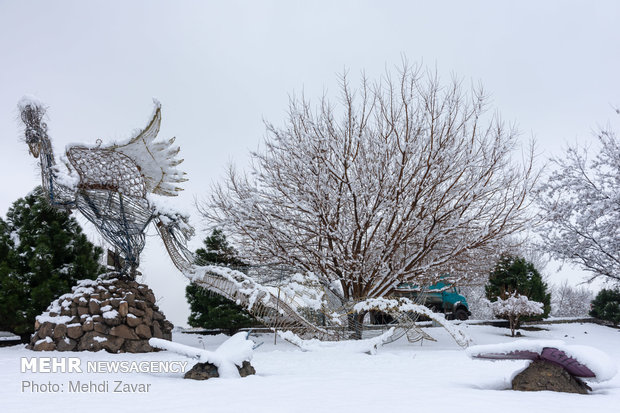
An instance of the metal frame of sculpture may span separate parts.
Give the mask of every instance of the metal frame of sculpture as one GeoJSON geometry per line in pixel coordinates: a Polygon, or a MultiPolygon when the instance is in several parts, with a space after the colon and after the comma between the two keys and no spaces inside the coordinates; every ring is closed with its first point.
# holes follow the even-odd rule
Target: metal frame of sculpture
{"type": "Polygon", "coordinates": [[[47,109],[40,102],[30,99],[23,99],[19,105],[22,120],[25,126],[24,135],[32,155],[40,160],[42,185],[48,194],[52,206],[68,210],[77,209],[95,226],[105,240],[119,252],[120,257],[117,261],[117,269],[124,275],[135,277],[140,255],[145,245],[145,230],[150,223],[154,222],[168,249],[180,256],[173,259],[176,265],[180,258],[189,259],[190,254],[184,247],[184,242],[193,235],[193,230],[187,223],[187,217],[178,214],[162,213],[147,199],[150,193],[167,196],[174,196],[182,189],[174,185],[186,180],[175,167],[184,161],[176,158],[180,148],[173,146],[174,139],[156,142],[161,120],[161,107],[157,101],[152,118],[146,128],[124,143],[102,146],[100,142],[95,146],[76,145],[66,148],[66,173],[56,163],[44,118],[47,109]]]}
{"type": "MultiPolygon", "coordinates": [[[[66,148],[65,172],[56,163],[45,121],[46,106],[34,99],[23,98],[18,105],[24,126],[24,136],[32,155],[40,160],[42,185],[48,194],[51,206],[68,210],[77,209],[93,224],[105,240],[117,250],[116,269],[124,276],[135,278],[140,256],[145,244],[145,231],[150,223],[154,224],[175,266],[192,281],[247,308],[250,313],[267,326],[275,330],[289,330],[303,338],[318,338],[324,340],[339,340],[351,338],[353,332],[361,329],[350,315],[352,304],[344,308],[325,308],[324,313],[328,322],[323,325],[311,322],[298,311],[292,301],[281,298],[277,287],[260,284],[242,272],[222,267],[194,265],[194,256],[186,247],[186,243],[195,231],[188,223],[188,217],[178,213],[158,210],[149,194],[176,196],[181,189],[176,184],[185,181],[184,174],[175,168],[184,160],[177,158],[179,147],[173,146],[174,138],[166,141],[156,141],[161,121],[161,105],[155,100],[155,110],[147,126],[125,142],[104,146],[99,141],[96,146],[76,145],[66,148]]],[[[396,329],[388,341],[393,341],[406,334],[410,341],[433,338],[414,325],[419,315],[392,309],[388,312],[396,322],[396,329]]],[[[462,347],[468,344],[448,329],[462,347]]],[[[444,323],[443,318],[437,317],[436,322],[444,323]]]]}

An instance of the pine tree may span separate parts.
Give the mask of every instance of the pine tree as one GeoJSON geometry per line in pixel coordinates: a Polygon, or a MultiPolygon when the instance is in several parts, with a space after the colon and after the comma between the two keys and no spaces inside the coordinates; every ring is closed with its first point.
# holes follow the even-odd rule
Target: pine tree
{"type": "Polygon", "coordinates": [[[620,289],[602,289],[591,303],[592,308],[589,314],[593,317],[603,320],[609,321],[616,325],[620,323],[620,289]]]}
{"type": "Polygon", "coordinates": [[[487,299],[494,301],[500,298],[505,301],[510,295],[515,294],[527,296],[529,300],[543,303],[543,315],[535,318],[544,318],[548,316],[551,309],[551,294],[548,290],[547,285],[538,271],[532,263],[521,257],[507,255],[503,255],[499,260],[490,275],[489,280],[485,288],[487,299]]]}
{"type": "Polygon", "coordinates": [[[90,243],[76,220],[67,213],[53,208],[48,203],[41,188],[37,188],[25,197],[17,200],[8,211],[6,220],[0,220],[0,330],[7,330],[19,335],[26,341],[34,329],[35,317],[45,310],[52,300],[65,293],[69,292],[79,279],[93,279],[104,270],[98,262],[102,249],[90,243]]]}
{"type": "MultiPolygon", "coordinates": [[[[188,321],[190,326],[197,327],[227,330],[228,334],[233,334],[241,328],[254,326],[258,323],[250,314],[241,307],[230,300],[212,292],[207,291],[193,283],[186,287],[186,297],[190,305],[191,312],[188,321]]],[[[229,244],[221,230],[216,229],[204,241],[205,248],[196,249],[196,265],[221,265],[230,266],[240,269],[248,265],[239,259],[236,250],[229,244]]]]}

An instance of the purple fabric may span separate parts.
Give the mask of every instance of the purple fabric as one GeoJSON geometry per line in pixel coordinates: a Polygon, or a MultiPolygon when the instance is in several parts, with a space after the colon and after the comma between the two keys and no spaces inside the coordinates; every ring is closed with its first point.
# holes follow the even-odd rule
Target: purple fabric
{"type": "Polygon", "coordinates": [[[547,361],[552,362],[562,367],[570,373],[571,375],[579,377],[595,377],[595,374],[587,367],[571,357],[567,356],[564,352],[556,348],[545,347],[541,353],[540,358],[547,361]]]}
{"type": "Polygon", "coordinates": [[[562,367],[570,374],[577,377],[595,377],[595,374],[587,367],[571,357],[567,356],[565,352],[555,348],[545,347],[540,355],[538,352],[523,350],[514,351],[507,353],[488,353],[475,356],[477,358],[501,360],[499,359],[516,360],[544,360],[558,365],[562,367]]]}
{"type": "Polygon", "coordinates": [[[513,351],[508,353],[492,353],[480,354],[476,356],[476,358],[491,359],[502,360],[500,359],[515,360],[535,360],[540,358],[540,353],[536,352],[524,350],[517,351],[513,351]]]}

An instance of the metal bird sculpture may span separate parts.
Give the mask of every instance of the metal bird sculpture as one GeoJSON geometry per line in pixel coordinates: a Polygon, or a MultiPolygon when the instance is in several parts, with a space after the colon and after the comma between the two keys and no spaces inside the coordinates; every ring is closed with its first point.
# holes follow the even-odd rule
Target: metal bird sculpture
{"type": "Polygon", "coordinates": [[[145,229],[153,221],[175,263],[185,264],[194,260],[184,244],[195,232],[188,224],[188,218],[180,213],[160,210],[150,195],[176,196],[181,189],[176,184],[185,181],[184,174],[175,168],[184,160],[177,158],[179,147],[173,146],[174,138],[166,141],[156,141],[161,121],[161,105],[156,100],[153,114],[147,126],[125,142],[103,145],[99,142],[96,146],[75,145],[67,147],[64,162],[65,169],[56,164],[45,120],[46,106],[34,98],[23,98],[18,105],[24,126],[24,135],[31,154],[40,161],[42,185],[48,195],[52,206],[68,210],[77,209],[94,225],[105,240],[115,247],[120,256],[116,263],[117,269],[123,274],[135,278],[140,256],[145,244],[145,229]]]}

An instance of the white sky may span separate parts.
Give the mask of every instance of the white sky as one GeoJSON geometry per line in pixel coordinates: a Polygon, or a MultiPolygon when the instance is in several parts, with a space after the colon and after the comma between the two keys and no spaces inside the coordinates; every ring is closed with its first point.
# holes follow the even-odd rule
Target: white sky
{"type": "MultiPolygon", "coordinates": [[[[136,128],[144,128],[155,96],[163,104],[161,138],[176,136],[190,181],[184,184],[185,192],[170,203],[191,213],[197,229],[202,228],[193,205],[194,197],[205,198],[211,182],[220,178],[230,160],[242,168],[248,160],[248,151],[257,148],[265,132],[263,118],[277,124],[284,120],[289,94],[304,92],[309,99],[336,92],[336,75],[347,67],[354,75],[364,70],[371,79],[399,62],[403,53],[412,62],[421,61],[437,69],[447,79],[452,72],[467,82],[482,82],[504,120],[518,123],[525,140],[536,138],[541,165],[550,156],[560,156],[566,143],[593,142],[592,130],[613,120],[612,106],[620,106],[620,29],[620,3],[616,1],[433,1],[102,1],[0,1],[0,121],[2,190],[0,194],[0,215],[4,217],[10,205],[40,183],[39,169],[21,139],[15,103],[25,94],[35,95],[48,105],[50,135],[58,155],[68,143],[123,140],[136,128]]],[[[176,324],[186,324],[187,314],[183,276],[172,266],[159,240],[150,236],[142,260],[142,269],[168,317],[176,324]]],[[[579,280],[579,273],[567,268],[557,274],[549,267],[552,283],[564,279],[579,280]]],[[[190,247],[197,248],[206,234],[199,231],[190,247]]]]}

